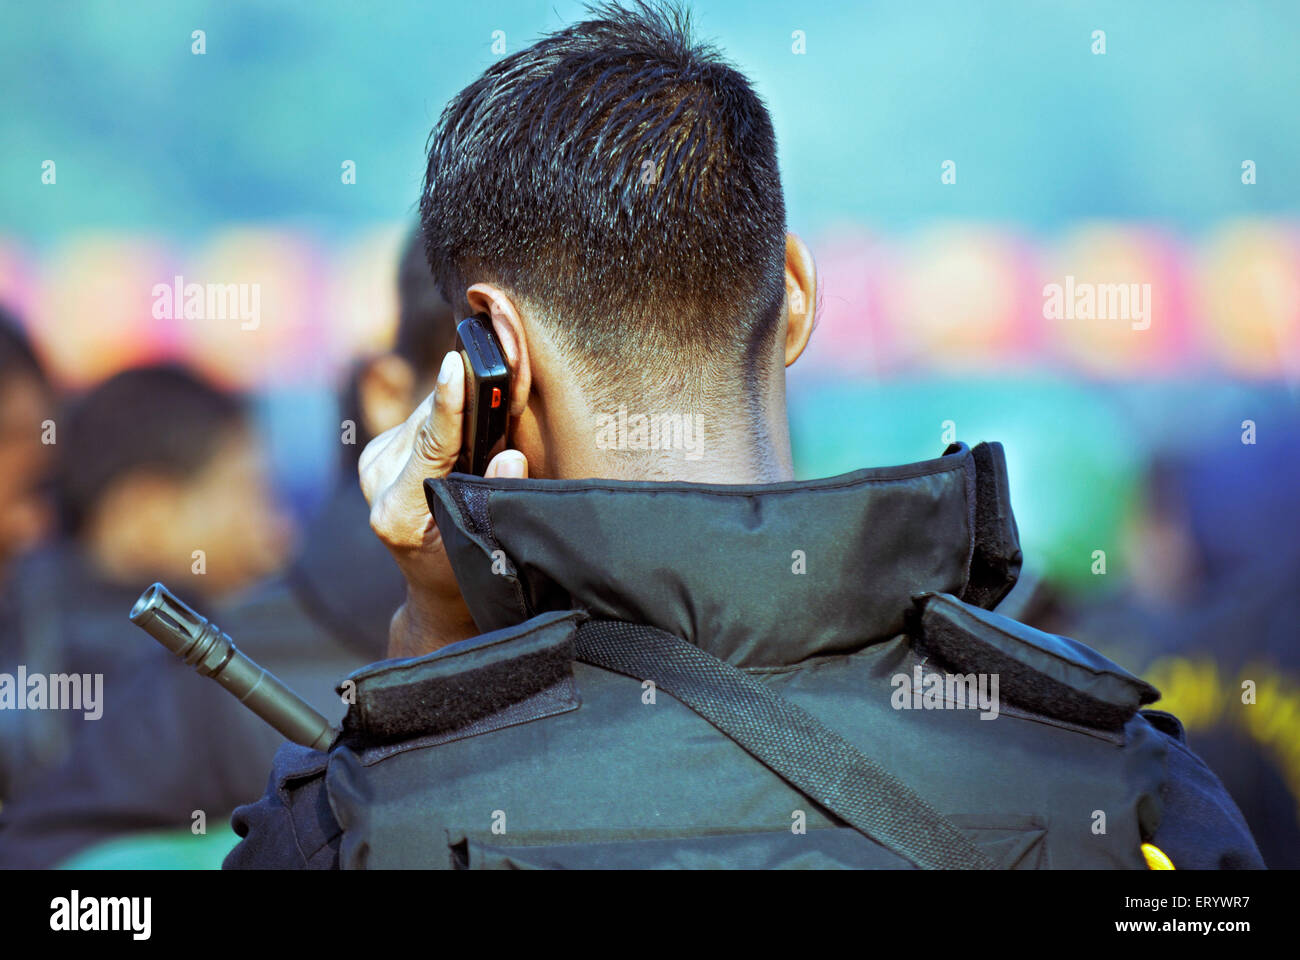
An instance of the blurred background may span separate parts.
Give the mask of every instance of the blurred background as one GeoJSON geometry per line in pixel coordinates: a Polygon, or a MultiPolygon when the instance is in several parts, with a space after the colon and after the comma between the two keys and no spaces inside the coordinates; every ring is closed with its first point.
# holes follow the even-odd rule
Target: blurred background
{"type": "MultiPolygon", "coordinates": [[[[1152,680],[1241,805],[1271,866],[1300,866],[1300,7],[1288,2],[771,2],[702,0],[694,5],[698,33],[714,38],[753,81],[773,112],[783,168],[790,227],[818,254],[823,303],[817,333],[789,377],[797,473],[805,478],[936,457],[951,439],[1005,444],[1025,558],[1025,580],[1005,603],[1013,616],[1078,637],[1152,680]],[[1150,285],[1149,327],[1129,319],[1050,318],[1046,285],[1071,283],[1150,285]]],[[[10,5],[0,37],[0,302],[29,338],[44,384],[24,393],[17,386],[26,362],[1,363],[9,393],[0,394],[19,433],[46,417],[79,447],[75,478],[40,451],[7,454],[30,464],[37,506],[13,521],[5,662],[37,662],[52,645],[149,657],[151,639],[119,623],[122,638],[30,640],[40,566],[54,542],[75,542],[110,612],[149,582],[101,584],[105,556],[123,571],[171,572],[155,553],[181,558],[180,570],[195,566],[188,544],[156,544],[121,517],[126,503],[163,502],[170,511],[212,513],[198,539],[214,574],[194,599],[244,603],[240,598],[267,575],[299,583],[312,557],[325,555],[313,538],[337,493],[341,448],[361,366],[398,344],[403,298],[397,279],[424,167],[423,146],[443,103],[497,58],[578,17],[576,2],[217,3],[10,5]],[[123,464],[85,469],[85,457],[150,423],[150,412],[166,408],[183,490],[135,468],[158,465],[123,439],[123,464]],[[256,289],[257,320],[161,307],[158,286],[183,291],[190,282],[256,289]],[[95,420],[90,390],[123,390],[124,423],[95,420]],[[243,472],[209,475],[213,450],[238,451],[243,472]],[[151,380],[113,384],[123,371],[149,368],[151,380]]],[[[193,829],[189,797],[125,821],[136,833],[124,848],[87,826],[97,805],[50,814],[27,835],[0,829],[0,847],[68,830],[75,819],[78,840],[54,844],[56,861],[83,865],[212,865],[231,844],[220,800],[193,799],[213,819],[208,834],[193,829]]],[[[64,770],[49,796],[102,789],[75,778],[67,759],[82,731],[8,733],[13,762],[2,815],[15,818],[38,770],[64,770]]],[[[140,786],[129,765],[112,761],[103,775],[116,797],[140,786]]],[[[142,726],[93,747],[98,755],[155,733],[142,726]]]]}

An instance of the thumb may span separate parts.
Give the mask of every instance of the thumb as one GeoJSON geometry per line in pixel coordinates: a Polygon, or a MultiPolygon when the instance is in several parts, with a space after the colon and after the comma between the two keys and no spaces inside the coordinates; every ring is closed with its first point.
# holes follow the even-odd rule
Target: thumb
{"type": "Polygon", "coordinates": [[[462,421],[464,409],[464,363],[459,353],[452,351],[445,355],[438,377],[437,384],[429,403],[422,405],[421,413],[425,413],[419,424],[412,446],[410,466],[425,476],[440,476],[450,472],[459,454],[462,440],[462,421]]]}

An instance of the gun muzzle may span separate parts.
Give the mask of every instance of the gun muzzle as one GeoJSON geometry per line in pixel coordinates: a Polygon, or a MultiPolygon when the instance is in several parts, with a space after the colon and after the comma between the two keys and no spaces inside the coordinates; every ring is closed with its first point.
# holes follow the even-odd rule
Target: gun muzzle
{"type": "Polygon", "coordinates": [[[317,711],[278,679],[239,650],[229,636],[177,598],[162,583],[154,583],[140,597],[131,610],[130,620],[203,675],[215,680],[290,741],[323,751],[328,750],[338,731],[317,711]]]}

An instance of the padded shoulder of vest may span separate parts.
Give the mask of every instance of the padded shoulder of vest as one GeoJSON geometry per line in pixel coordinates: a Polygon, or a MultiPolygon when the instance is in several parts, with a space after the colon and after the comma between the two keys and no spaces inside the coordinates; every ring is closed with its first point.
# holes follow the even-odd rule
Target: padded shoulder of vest
{"type": "Polygon", "coordinates": [[[1155,688],[1081,642],[1040,631],[999,614],[977,607],[944,593],[923,593],[913,598],[914,607],[908,618],[908,633],[918,650],[958,673],[998,674],[1000,695],[1013,704],[1044,715],[1080,725],[1107,730],[1121,730],[1143,705],[1155,701],[1161,695],[1155,688]]]}
{"type": "Polygon", "coordinates": [[[420,738],[455,739],[575,709],[579,706],[572,670],[576,627],[588,616],[582,611],[552,611],[505,629],[493,631],[420,657],[381,661],[355,671],[342,681],[337,689],[350,703],[339,742],[354,748],[365,748],[420,738]]]}

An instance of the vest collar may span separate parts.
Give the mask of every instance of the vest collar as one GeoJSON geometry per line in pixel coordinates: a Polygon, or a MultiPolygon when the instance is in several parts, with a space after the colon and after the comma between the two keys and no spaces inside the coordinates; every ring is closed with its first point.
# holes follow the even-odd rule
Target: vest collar
{"type": "Polygon", "coordinates": [[[899,634],[912,596],[926,591],[950,593],[991,609],[1016,583],[1021,555],[1007,493],[1004,457],[998,444],[954,444],[939,458],[903,466],[861,470],[831,478],[764,485],[736,485],[598,480],[487,479],[458,474],[426,482],[426,495],[471,614],[483,632],[506,628],[549,610],[583,609],[595,617],[645,623],[668,631],[741,668],[779,668],[822,656],[848,653],[899,634]]]}

